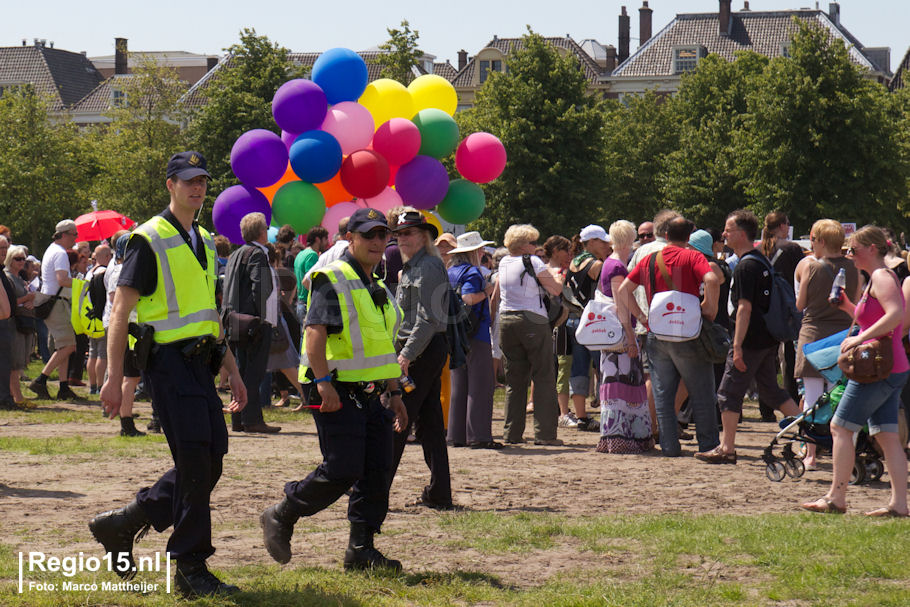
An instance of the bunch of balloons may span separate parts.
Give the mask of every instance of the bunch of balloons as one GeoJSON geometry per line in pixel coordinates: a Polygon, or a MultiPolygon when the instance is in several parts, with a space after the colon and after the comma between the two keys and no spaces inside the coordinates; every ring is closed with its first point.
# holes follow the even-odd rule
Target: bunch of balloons
{"type": "Polygon", "coordinates": [[[368,206],[384,212],[404,203],[428,213],[433,208],[446,221],[460,225],[477,219],[485,208],[485,196],[479,185],[497,179],[506,165],[506,152],[500,140],[488,133],[472,133],[462,140],[454,116],[458,97],[451,83],[438,75],[422,75],[407,86],[385,77],[368,83],[367,66],[361,57],[350,49],[336,48],[322,53],[313,66],[312,80],[297,79],[286,82],[275,92],[271,110],[282,135],[260,128],[242,133],[232,148],[230,160],[234,175],[243,183],[224,190],[215,201],[213,217],[216,230],[235,243],[241,243],[239,220],[249,212],[263,212],[273,225],[289,224],[300,234],[321,223],[334,236],[339,219],[350,215],[359,207],[368,206]],[[459,179],[450,180],[441,160],[454,153],[459,179]]]}

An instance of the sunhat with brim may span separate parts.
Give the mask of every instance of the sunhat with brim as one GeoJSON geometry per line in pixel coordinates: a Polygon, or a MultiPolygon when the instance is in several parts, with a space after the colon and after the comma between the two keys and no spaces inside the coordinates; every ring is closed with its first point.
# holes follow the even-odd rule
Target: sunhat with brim
{"type": "Polygon", "coordinates": [[[469,252],[488,245],[494,244],[494,241],[484,241],[478,231],[471,231],[458,236],[457,239],[457,248],[451,250],[450,254],[469,252]]]}
{"type": "Polygon", "coordinates": [[[712,247],[713,243],[713,237],[705,230],[698,230],[690,235],[688,243],[690,246],[706,255],[712,255],[713,253],[712,247]]]}

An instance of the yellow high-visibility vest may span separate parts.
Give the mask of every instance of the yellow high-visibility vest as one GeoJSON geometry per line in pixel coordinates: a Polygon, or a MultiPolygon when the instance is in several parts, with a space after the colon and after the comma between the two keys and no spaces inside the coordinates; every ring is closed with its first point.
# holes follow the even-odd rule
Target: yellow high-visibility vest
{"type": "Polygon", "coordinates": [[[106,334],[101,319],[92,317],[93,309],[88,291],[90,282],[83,279],[73,278],[71,292],[71,323],[77,335],[86,335],[90,338],[100,338],[106,334]]]}
{"type": "Polygon", "coordinates": [[[130,238],[145,237],[156,257],[157,288],[151,295],[140,297],[136,307],[139,324],[149,324],[155,329],[154,340],[159,343],[168,343],[196,337],[211,335],[217,338],[219,334],[218,316],[215,298],[216,262],[214,242],[210,234],[200,226],[199,232],[204,244],[208,268],[203,269],[194,252],[177,229],[165,217],[155,216],[134,231],[130,238]]]}
{"type": "MultiPolygon", "coordinates": [[[[368,288],[352,266],[344,260],[337,260],[312,275],[312,280],[319,274],[325,274],[337,295],[344,326],[341,332],[327,335],[326,358],[329,370],[337,372],[337,380],[347,382],[384,380],[400,377],[400,371],[395,350],[394,340],[402,319],[402,313],[389,290],[380,279],[375,280],[386,291],[388,303],[380,309],[374,304],[368,288]]],[[[298,379],[302,382],[310,382],[306,375],[309,365],[306,349],[306,335],[304,331],[298,379]]],[[[313,297],[311,288],[309,298],[313,297]]]]}

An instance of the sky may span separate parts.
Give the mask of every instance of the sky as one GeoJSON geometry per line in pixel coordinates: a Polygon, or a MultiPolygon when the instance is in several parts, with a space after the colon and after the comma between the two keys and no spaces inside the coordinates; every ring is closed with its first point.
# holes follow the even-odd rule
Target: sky
{"type": "MultiPolygon", "coordinates": [[[[638,46],[638,11],[642,0],[574,0],[564,3],[535,0],[456,0],[452,2],[401,0],[342,0],[311,2],[222,0],[218,2],[135,2],[104,0],[80,3],[69,0],[7,1],[0,24],[0,46],[19,46],[24,37],[30,45],[35,37],[55,42],[55,48],[86,53],[90,56],[113,54],[114,37],[126,37],[130,51],[178,50],[217,55],[239,39],[240,29],[248,27],[295,52],[319,52],[338,46],[359,50],[370,49],[388,39],[386,28],[395,27],[405,18],[418,33],[420,48],[441,61],[449,60],[457,66],[457,52],[463,48],[472,56],[494,37],[520,37],[528,26],[545,37],[569,35],[577,41],[592,37],[603,44],[617,45],[617,19],[623,4],[631,15],[632,51],[638,46]]],[[[890,46],[892,70],[898,65],[910,43],[907,26],[910,21],[910,2],[902,0],[841,1],[841,23],[866,46],[890,46]]],[[[650,0],[653,16],[652,32],[656,34],[679,12],[717,12],[718,0],[650,0]]],[[[750,0],[750,10],[775,10],[817,6],[814,0],[750,0]]],[[[743,8],[743,0],[733,0],[732,7],[735,12],[743,8]]],[[[829,2],[823,1],[818,6],[827,12],[829,2]]]]}

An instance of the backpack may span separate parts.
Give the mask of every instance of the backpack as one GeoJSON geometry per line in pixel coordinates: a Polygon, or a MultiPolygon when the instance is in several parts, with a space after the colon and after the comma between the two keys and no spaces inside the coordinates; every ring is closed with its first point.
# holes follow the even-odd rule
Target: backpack
{"type": "Polygon", "coordinates": [[[467,361],[467,355],[471,348],[471,339],[469,335],[472,328],[468,308],[449,283],[448,290],[448,320],[446,332],[449,348],[449,368],[454,369],[464,366],[467,361]]]}
{"type": "Polygon", "coordinates": [[[469,265],[462,272],[457,278],[453,291],[458,300],[467,312],[468,318],[467,334],[469,339],[473,339],[478,332],[481,324],[481,314],[476,311],[475,307],[482,304],[470,305],[466,304],[462,298],[462,291],[466,275],[474,267],[469,265]]]}
{"type": "Polygon", "coordinates": [[[91,304],[91,310],[88,314],[89,318],[101,320],[106,306],[107,298],[106,288],[104,284],[104,277],[106,272],[102,272],[93,275],[88,287],[88,294],[91,304]]]}
{"type": "Polygon", "coordinates": [[[547,314],[547,318],[550,328],[552,329],[564,324],[568,317],[568,309],[560,296],[553,296],[548,293],[541,283],[534,271],[533,265],[529,255],[525,254],[522,258],[524,269],[521,281],[523,282],[524,274],[532,276],[538,287],[540,300],[547,314]]]}
{"type": "Polygon", "coordinates": [[[573,301],[569,301],[572,305],[576,305],[581,311],[594,297],[594,293],[596,289],[596,281],[589,276],[588,273],[591,267],[595,262],[597,258],[592,257],[577,270],[575,272],[567,271],[566,280],[566,285],[571,293],[573,301]]]}
{"type": "Polygon", "coordinates": [[[769,271],[771,279],[771,286],[768,310],[762,314],[769,334],[778,342],[793,341],[798,338],[803,314],[796,308],[794,291],[783,275],[776,273],[769,261],[763,255],[751,255],[750,258],[759,262],[769,271]]]}

